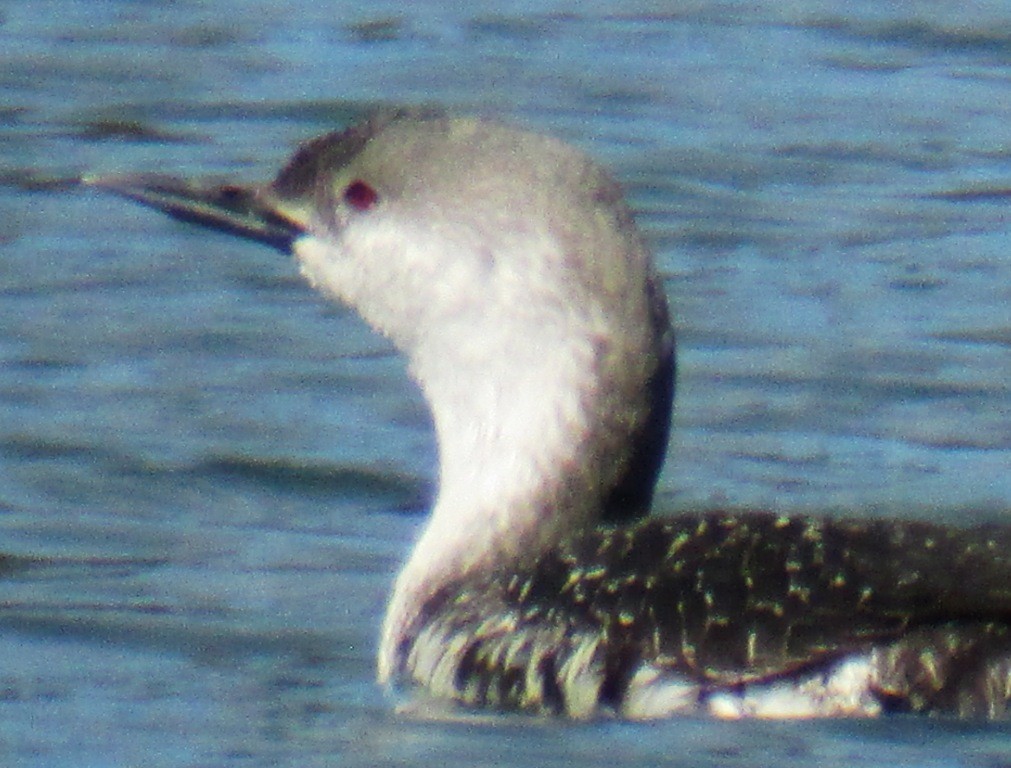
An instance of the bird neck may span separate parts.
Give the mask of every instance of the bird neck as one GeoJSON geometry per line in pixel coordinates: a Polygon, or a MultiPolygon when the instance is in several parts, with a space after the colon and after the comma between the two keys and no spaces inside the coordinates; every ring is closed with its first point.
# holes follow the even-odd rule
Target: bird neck
{"type": "MultiPolygon", "coordinates": [[[[394,677],[427,604],[449,586],[500,569],[519,569],[568,535],[622,515],[630,519],[646,513],[665,447],[671,400],[673,349],[660,342],[667,337],[648,324],[642,338],[621,338],[609,333],[576,333],[571,326],[555,337],[543,330],[533,343],[529,335],[506,334],[511,341],[497,355],[469,354],[462,346],[412,357],[412,369],[432,410],[440,459],[439,490],[433,512],[395,585],[382,632],[379,659],[380,681],[394,677]],[[608,507],[616,503],[629,506],[618,515],[608,507]]],[[[482,349],[495,348],[495,339],[480,338],[482,349]]],[[[453,339],[449,331],[439,339],[453,339]]]]}

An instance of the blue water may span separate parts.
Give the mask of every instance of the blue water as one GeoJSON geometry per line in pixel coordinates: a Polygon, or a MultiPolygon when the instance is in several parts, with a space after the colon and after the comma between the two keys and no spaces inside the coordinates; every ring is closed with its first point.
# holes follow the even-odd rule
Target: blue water
{"type": "Polygon", "coordinates": [[[22,766],[501,765],[861,766],[1001,766],[1011,763],[1011,728],[898,719],[877,722],[568,724],[509,717],[432,723],[402,714],[372,683],[375,635],[392,575],[409,547],[432,494],[434,457],[428,417],[399,360],[347,310],[325,303],[301,283],[291,262],[256,246],[202,232],[64,183],[82,173],[158,171],[253,181],[271,177],[298,141],[346,123],[380,104],[427,103],[504,118],[566,137],[606,162],[625,184],[661,266],[680,332],[680,376],[674,435],[659,498],[660,510],[753,506],[960,521],[1007,516],[1011,507],[1011,8],[1007,3],[725,2],[446,3],[182,2],[36,0],[0,3],[0,547],[0,565],[0,765],[22,766]]]}

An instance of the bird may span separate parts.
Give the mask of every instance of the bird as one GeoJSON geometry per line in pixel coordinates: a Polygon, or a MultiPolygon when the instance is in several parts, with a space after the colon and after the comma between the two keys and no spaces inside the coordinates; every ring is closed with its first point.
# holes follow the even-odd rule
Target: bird
{"type": "Polygon", "coordinates": [[[437,491],[430,515],[393,586],[379,638],[378,683],[460,707],[573,718],[655,719],[698,714],[724,718],[863,717],[907,713],[970,719],[1008,718],[1011,684],[1011,525],[994,522],[962,527],[916,520],[710,509],[655,516],[650,509],[670,434],[677,352],[665,288],[618,181],[586,153],[557,138],[492,119],[395,108],[303,143],[272,182],[254,186],[193,181],[157,174],[87,177],[85,183],[198,225],[236,235],[293,256],[309,285],[353,309],[403,354],[432,414],[438,457],[437,491]]]}

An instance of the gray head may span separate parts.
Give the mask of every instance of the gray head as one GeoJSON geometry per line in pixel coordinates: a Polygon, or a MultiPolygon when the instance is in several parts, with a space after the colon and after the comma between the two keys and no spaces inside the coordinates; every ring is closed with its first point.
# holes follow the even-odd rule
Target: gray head
{"type": "Polygon", "coordinates": [[[647,512],[666,445],[673,391],[674,346],[662,290],[617,184],[586,156],[561,141],[487,121],[398,112],[304,144],[272,183],[256,189],[229,187],[202,188],[165,178],[140,177],[93,182],[174,215],[293,252],[306,278],[321,291],[353,307],[405,354],[433,412],[440,457],[439,493],[432,519],[398,584],[387,620],[380,664],[383,678],[395,668],[397,651],[426,602],[450,581],[534,555],[578,527],[639,517],[647,512]]]}

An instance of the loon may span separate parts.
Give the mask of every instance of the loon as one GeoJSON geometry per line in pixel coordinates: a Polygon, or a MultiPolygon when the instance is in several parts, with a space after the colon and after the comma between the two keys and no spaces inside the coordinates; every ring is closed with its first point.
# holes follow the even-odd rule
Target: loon
{"type": "Polygon", "coordinates": [[[711,510],[665,518],[648,515],[668,440],[675,381],[675,344],[662,284],[617,182],[588,156],[559,140],[488,120],[401,109],[304,143],[272,183],[254,187],[191,182],[161,175],[98,177],[83,181],[174,216],[292,253],[310,284],[356,311],[404,354],[432,412],[440,463],[434,509],[393,588],[379,642],[378,679],[468,707],[568,716],[646,718],[706,713],[720,717],[873,716],[897,711],[990,720],[1008,717],[1011,694],[1011,525],[947,526],[914,521],[871,520],[711,510]]]}

